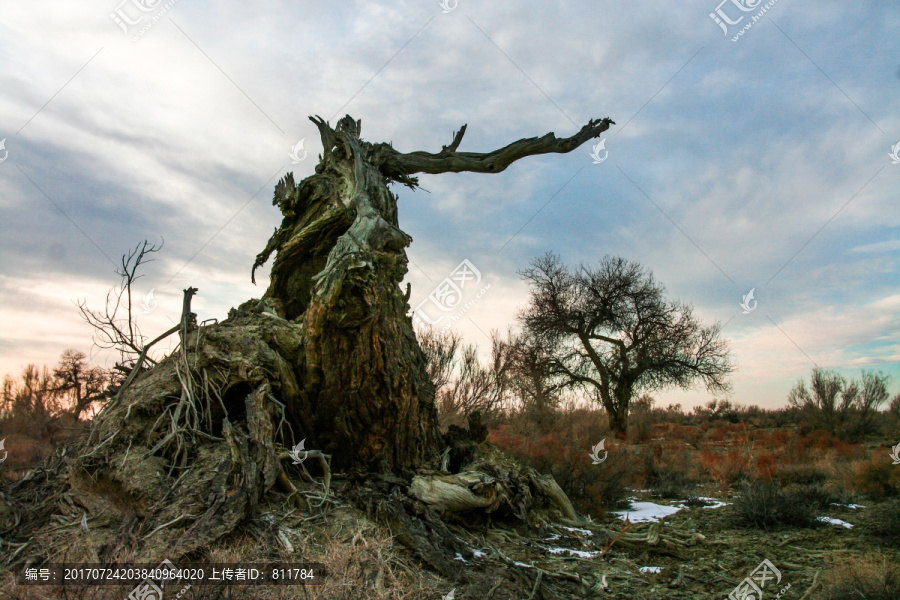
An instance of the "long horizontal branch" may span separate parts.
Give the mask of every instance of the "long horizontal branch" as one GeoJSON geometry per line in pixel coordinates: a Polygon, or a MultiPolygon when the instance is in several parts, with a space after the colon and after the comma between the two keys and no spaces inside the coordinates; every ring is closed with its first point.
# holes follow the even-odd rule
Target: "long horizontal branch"
{"type": "Polygon", "coordinates": [[[550,153],[567,153],[574,150],[590,139],[598,137],[614,123],[610,118],[599,120],[592,119],[581,130],[571,137],[559,139],[552,132],[538,138],[524,138],[489,153],[461,152],[456,151],[465,132],[465,125],[455,134],[451,145],[444,146],[440,153],[429,153],[422,151],[407,153],[396,153],[388,157],[384,164],[388,170],[409,175],[416,173],[474,172],[491,173],[501,172],[514,162],[528,156],[550,153]]]}

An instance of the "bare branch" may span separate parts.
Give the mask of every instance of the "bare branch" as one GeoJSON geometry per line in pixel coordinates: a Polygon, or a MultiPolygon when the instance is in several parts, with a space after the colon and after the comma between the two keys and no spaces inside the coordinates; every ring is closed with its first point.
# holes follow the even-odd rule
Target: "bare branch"
{"type": "Polygon", "coordinates": [[[528,156],[550,153],[567,153],[574,150],[590,139],[598,137],[614,123],[610,118],[600,120],[592,119],[577,133],[571,137],[559,139],[552,132],[540,137],[521,139],[497,150],[488,153],[456,152],[466,129],[466,124],[455,134],[452,143],[436,154],[419,151],[404,154],[393,151],[393,155],[388,157],[381,170],[409,175],[421,172],[435,174],[450,172],[469,172],[496,173],[504,170],[515,161],[528,156]]]}
{"type": "MultiPolygon", "coordinates": [[[[84,301],[80,301],[77,305],[82,316],[95,330],[94,344],[105,349],[118,349],[122,364],[141,353],[144,338],[134,320],[132,294],[132,284],[142,276],[136,273],[141,265],[152,260],[147,256],[160,250],[164,244],[164,239],[159,246],[144,241],[122,256],[122,266],[115,271],[121,277],[120,285],[107,293],[105,306],[102,312],[89,309],[84,301]],[[125,311],[124,317],[119,315],[120,309],[125,311]]],[[[156,364],[156,360],[146,357],[149,362],[156,364]]]]}

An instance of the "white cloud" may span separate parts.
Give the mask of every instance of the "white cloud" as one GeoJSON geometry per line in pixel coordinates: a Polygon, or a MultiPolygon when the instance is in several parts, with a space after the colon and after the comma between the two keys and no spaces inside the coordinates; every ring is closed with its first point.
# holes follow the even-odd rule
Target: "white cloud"
{"type": "MultiPolygon", "coordinates": [[[[0,222],[10,223],[0,239],[4,267],[0,321],[10,323],[0,339],[0,371],[16,373],[25,361],[53,364],[64,347],[89,345],[89,333],[69,298],[101,295],[116,282],[104,257],[17,170],[31,177],[114,260],[141,239],[166,238],[166,247],[147,271],[146,284],[156,286],[159,301],[179,304],[181,287],[198,286],[197,310],[221,318],[229,307],[265,290],[249,284],[249,267],[281,218],[270,203],[275,180],[290,169],[298,179],[310,175],[321,147],[309,114],[348,113],[363,120],[363,138],[391,142],[401,151],[438,151],[464,122],[469,126],[461,151],[485,151],[550,131],[569,136],[589,118],[610,116],[619,123],[608,132],[609,161],[592,166],[586,151],[526,159],[498,175],[450,174],[421,177],[425,191],[400,191],[400,225],[416,239],[408,254],[436,283],[464,257],[481,267],[492,288],[458,326],[469,341],[486,344],[480,329],[506,328],[528,295],[517,273],[534,255],[554,249],[571,262],[593,263],[607,252],[642,261],[675,296],[694,303],[702,319],[728,321],[737,361],[735,401],[781,403],[791,383],[812,365],[763,315],[769,315],[816,363],[839,366],[897,363],[898,350],[885,336],[896,335],[899,302],[889,289],[897,283],[895,177],[885,155],[897,136],[894,16],[872,0],[855,7],[827,0],[813,12],[781,2],[772,18],[885,131],[884,135],[769,22],[753,29],[736,44],[721,38],[706,2],[567,3],[460,1],[458,9],[443,16],[437,2],[278,3],[268,6],[179,1],[137,44],[126,39],[108,16],[117,3],[105,0],[83,4],[7,5],[0,28],[0,115],[11,159],[0,165],[0,222]],[[740,315],[739,297],[755,285],[761,308],[751,315],[740,315]],[[574,180],[498,254],[498,250],[577,171],[574,180]],[[618,170],[626,172],[691,239],[686,239],[618,170]],[[286,153],[302,137],[310,158],[293,166],[286,153]],[[845,208],[833,215],[885,164],[885,169],[845,208]],[[810,242],[770,284],[764,283],[806,243],[810,242]],[[170,284],[168,279],[209,242],[170,284]],[[729,283],[695,243],[735,282],[729,283]],[[19,134],[14,133],[53,97],[19,134]]],[[[424,297],[433,284],[411,263],[414,297],[424,297]]],[[[167,321],[155,312],[147,326],[164,329],[167,321]]],[[[703,392],[670,392],[688,403],[703,392]]]]}

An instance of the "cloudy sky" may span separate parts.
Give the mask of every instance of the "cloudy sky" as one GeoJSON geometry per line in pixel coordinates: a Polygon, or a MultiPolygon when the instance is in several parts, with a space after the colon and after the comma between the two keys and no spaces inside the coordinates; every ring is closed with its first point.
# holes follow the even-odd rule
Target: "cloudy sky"
{"type": "MultiPolygon", "coordinates": [[[[270,199],[277,179],[291,170],[298,179],[312,174],[321,145],[309,114],[332,121],[347,113],[360,120],[368,141],[390,141],[400,151],[438,151],[465,122],[469,125],[460,150],[488,151],[523,137],[573,134],[592,117],[616,120],[592,158],[592,143],[570,153],[525,158],[500,174],[424,175],[419,190],[399,189],[401,226],[414,240],[409,250],[412,305],[429,308],[429,293],[465,259],[477,269],[482,280],[464,291],[470,308],[454,325],[467,341],[485,346],[491,328],[506,329],[528,297],[518,272],[534,257],[552,249],[568,264],[594,264],[606,254],[620,255],[649,267],[671,296],[693,304],[703,322],[721,322],[735,359],[733,402],[781,406],[792,384],[818,366],[857,376],[861,367],[893,374],[892,393],[900,392],[900,213],[897,202],[900,130],[900,7],[883,0],[725,0],[512,1],[457,0],[236,3],[183,0],[103,0],[27,3],[0,0],[0,140],[0,331],[0,373],[18,374],[27,362],[52,365],[68,346],[91,352],[91,330],[79,317],[77,301],[101,309],[121,255],[144,239],[166,243],[135,286],[140,297],[154,290],[154,310],[136,315],[143,332],[153,338],[179,319],[182,288],[199,287],[193,306],[201,319],[224,318],[229,308],[265,291],[267,269],[250,283],[250,266],[281,218],[270,199]],[[752,288],[749,313],[739,305],[752,288]]],[[[657,400],[691,406],[711,400],[705,389],[659,392],[657,400]]]]}

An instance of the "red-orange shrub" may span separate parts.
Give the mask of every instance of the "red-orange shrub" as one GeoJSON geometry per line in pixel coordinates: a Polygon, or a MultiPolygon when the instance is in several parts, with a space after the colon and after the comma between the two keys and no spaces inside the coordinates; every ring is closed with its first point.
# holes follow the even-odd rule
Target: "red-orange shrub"
{"type": "Polygon", "coordinates": [[[776,471],[776,465],[777,459],[774,454],[761,454],[756,459],[757,477],[770,480],[774,478],[776,471]]]}

